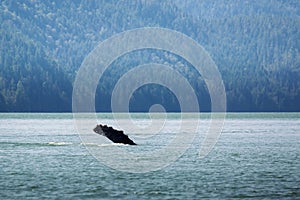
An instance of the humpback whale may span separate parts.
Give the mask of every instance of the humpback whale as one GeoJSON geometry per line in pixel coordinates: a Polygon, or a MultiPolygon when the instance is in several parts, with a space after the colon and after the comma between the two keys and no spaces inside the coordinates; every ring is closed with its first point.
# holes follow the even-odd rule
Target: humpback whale
{"type": "Polygon", "coordinates": [[[94,132],[104,136],[108,138],[110,140],[115,143],[120,143],[132,145],[136,145],[136,143],[131,140],[123,131],[114,129],[115,128],[110,127],[106,125],[98,124],[93,130],[94,132]]]}

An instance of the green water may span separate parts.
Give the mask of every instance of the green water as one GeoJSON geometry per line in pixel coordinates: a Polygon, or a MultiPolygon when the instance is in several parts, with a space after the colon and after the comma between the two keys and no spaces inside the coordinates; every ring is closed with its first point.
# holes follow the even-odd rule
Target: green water
{"type": "MultiPolygon", "coordinates": [[[[87,145],[82,143],[75,126],[72,114],[44,113],[2,113],[0,117],[0,199],[7,199],[105,199],[199,199],[207,197],[213,199],[300,199],[300,113],[227,113],[223,131],[216,145],[209,155],[202,159],[197,156],[207,129],[206,125],[211,115],[208,113],[200,114],[200,118],[203,122],[198,135],[184,154],[174,162],[159,170],[145,173],[129,173],[110,168],[91,154],[87,145]]],[[[109,147],[129,151],[138,151],[146,149],[155,149],[159,143],[167,143],[167,136],[173,131],[166,131],[155,137],[144,144],[136,147],[118,145],[109,147]]],[[[142,113],[135,113],[131,115],[139,124],[149,119],[149,115],[142,113]]],[[[97,114],[99,122],[112,123],[114,119],[111,114],[97,114]]],[[[174,113],[169,113],[166,118],[174,123],[180,122],[181,115],[174,113]]],[[[185,116],[184,123],[193,122],[197,114],[189,113],[185,116]]],[[[165,114],[155,114],[156,120],[165,114]]]]}

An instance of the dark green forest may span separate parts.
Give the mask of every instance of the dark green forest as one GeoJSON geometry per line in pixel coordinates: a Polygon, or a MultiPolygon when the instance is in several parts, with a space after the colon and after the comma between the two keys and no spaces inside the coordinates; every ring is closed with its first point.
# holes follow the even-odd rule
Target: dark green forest
{"type": "MultiPolygon", "coordinates": [[[[135,28],[148,27],[162,27],[172,29],[183,33],[195,40],[206,49],[218,67],[225,85],[228,111],[300,111],[300,2],[296,0],[256,0],[252,1],[234,0],[200,0],[175,1],[137,0],[112,1],[96,0],[69,0],[65,1],[57,0],[52,1],[32,0],[2,0],[0,6],[0,112],[72,112],[72,93],[74,81],[78,70],[85,57],[102,41],[117,33],[135,28]]],[[[143,51],[130,53],[114,61],[100,80],[96,95],[96,110],[109,112],[112,89],[123,73],[140,64],[152,62],[161,63],[167,63],[186,77],[195,90],[200,103],[200,110],[205,111],[210,111],[210,99],[205,83],[202,78],[188,62],[172,53],[152,50],[143,51]]],[[[160,85],[146,85],[135,92],[130,105],[130,111],[147,111],[151,105],[159,103],[163,105],[167,111],[179,111],[178,101],[172,92],[160,85]]]]}

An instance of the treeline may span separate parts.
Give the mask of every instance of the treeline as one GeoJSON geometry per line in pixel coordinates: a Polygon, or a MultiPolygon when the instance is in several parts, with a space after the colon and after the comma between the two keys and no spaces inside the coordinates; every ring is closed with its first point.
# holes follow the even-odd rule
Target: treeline
{"type": "MultiPolygon", "coordinates": [[[[100,42],[116,33],[135,28],[149,26],[156,26],[169,28],[182,32],[191,37],[203,45],[219,67],[226,88],[228,111],[300,111],[300,36],[299,3],[291,0],[285,1],[276,0],[268,1],[255,1],[247,3],[243,1],[162,1],[145,1],[141,0],[111,1],[84,0],[68,1],[25,1],[1,0],[0,19],[1,23],[0,36],[0,111],[71,111],[72,97],[72,87],[77,71],[86,55],[100,42]]],[[[178,57],[169,53],[157,51],[142,51],[124,56],[113,63],[100,81],[96,96],[96,110],[101,111],[110,111],[110,100],[112,90],[118,79],[127,71],[137,65],[151,62],[168,64],[181,73],[191,84],[197,92],[201,110],[210,111],[210,100],[205,83],[201,77],[189,63],[178,57]]],[[[148,85],[136,91],[129,106],[132,111],[147,111],[153,103],[162,103],[168,111],[179,111],[178,102],[173,94],[165,88],[155,85],[148,85]]]]}
{"type": "Polygon", "coordinates": [[[63,70],[59,68],[55,62],[49,58],[41,48],[31,40],[23,38],[21,34],[17,32],[14,34],[7,34],[5,24],[2,24],[0,32],[2,37],[0,42],[1,48],[0,66],[0,107],[1,111],[30,111],[37,112],[41,111],[45,112],[58,111],[70,111],[71,107],[71,103],[72,85],[65,75],[63,70]]]}

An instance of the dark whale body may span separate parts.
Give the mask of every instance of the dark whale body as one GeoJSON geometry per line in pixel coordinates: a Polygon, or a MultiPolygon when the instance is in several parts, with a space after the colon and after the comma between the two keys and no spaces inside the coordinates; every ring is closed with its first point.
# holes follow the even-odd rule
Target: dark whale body
{"type": "Polygon", "coordinates": [[[94,131],[95,132],[101,135],[105,136],[113,142],[116,143],[120,143],[132,145],[137,145],[126,135],[125,135],[123,131],[118,130],[111,128],[113,127],[108,127],[107,125],[103,125],[99,124],[93,129],[94,131]]]}

